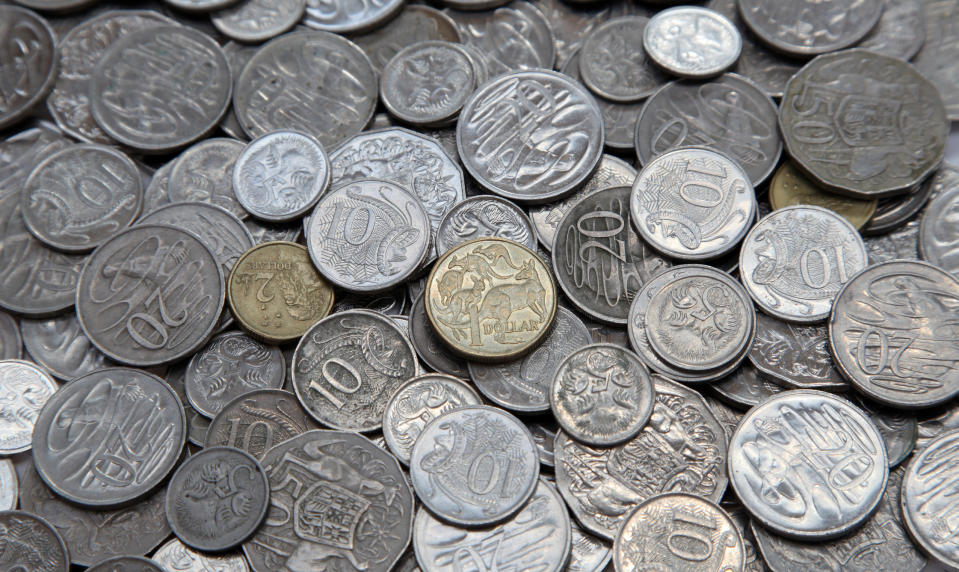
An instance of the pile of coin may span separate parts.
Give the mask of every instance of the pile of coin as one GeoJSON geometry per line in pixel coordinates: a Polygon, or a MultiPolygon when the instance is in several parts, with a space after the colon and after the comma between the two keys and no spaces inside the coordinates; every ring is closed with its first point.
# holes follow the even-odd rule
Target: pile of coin
{"type": "Polygon", "coordinates": [[[439,0],[433,5],[390,0],[165,0],[118,7],[90,0],[0,0],[0,569],[21,571],[172,572],[443,572],[911,570],[959,568],[959,171],[944,160],[959,110],[959,0],[711,0],[690,6],[674,0],[439,0]]]}

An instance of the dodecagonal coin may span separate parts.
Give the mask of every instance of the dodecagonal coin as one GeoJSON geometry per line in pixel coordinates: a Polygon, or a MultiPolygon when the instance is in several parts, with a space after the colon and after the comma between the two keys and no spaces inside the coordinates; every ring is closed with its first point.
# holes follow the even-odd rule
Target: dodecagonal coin
{"type": "Polygon", "coordinates": [[[45,404],[58,389],[57,385],[45,371],[30,362],[18,360],[1,360],[0,365],[0,454],[7,455],[28,451],[32,445],[32,434],[39,414],[45,404]]]}
{"type": "Polygon", "coordinates": [[[187,430],[184,409],[174,391],[161,379],[140,370],[125,368],[106,368],[76,379],[60,388],[40,411],[34,431],[34,462],[40,477],[61,497],[84,506],[99,508],[117,507],[139,500],[155,489],[173,470],[185,443],[187,430]]]}
{"type": "Polygon", "coordinates": [[[650,95],[666,81],[667,77],[648,61],[643,39],[649,19],[643,16],[621,16],[607,21],[593,28],[585,38],[579,52],[579,67],[581,80],[596,94],[611,101],[622,102],[638,101],[650,95]]]}
{"type": "Polygon", "coordinates": [[[738,497],[755,520],[776,533],[799,540],[824,540],[848,534],[864,522],[876,509],[884,492],[889,471],[885,448],[881,435],[866,415],[848,401],[824,392],[812,390],[793,390],[776,395],[747,412],[730,440],[728,463],[731,483],[738,497]]]}
{"type": "Polygon", "coordinates": [[[293,393],[275,389],[263,389],[250,392],[236,398],[225,406],[212,421],[206,435],[205,447],[227,446],[241,449],[260,459],[272,447],[304,432],[318,428],[315,422],[299,403],[293,393]]]}
{"type": "Polygon", "coordinates": [[[841,372],[859,391],[880,402],[899,408],[923,408],[946,402],[959,392],[959,370],[955,367],[959,356],[959,326],[952,317],[959,304],[959,279],[939,268],[923,262],[899,260],[871,266],[855,276],[838,294],[829,323],[829,340],[833,356],[841,372]]]}
{"type": "Polygon", "coordinates": [[[835,364],[829,349],[829,331],[826,324],[797,324],[786,322],[759,312],[757,316],[756,332],[749,353],[750,362],[769,379],[786,388],[844,391],[850,386],[835,364]]]}
{"type": "Polygon", "coordinates": [[[210,250],[196,235],[176,227],[164,225],[138,225],[114,235],[89,256],[81,273],[76,295],[78,319],[86,335],[97,348],[112,359],[129,365],[148,366],[171,362],[191,354],[205,342],[219,318],[224,298],[224,279],[219,263],[210,250]]]}
{"type": "Polygon", "coordinates": [[[784,3],[765,0],[738,0],[739,9],[745,23],[763,42],[775,49],[790,55],[805,57],[835,51],[853,45],[868,34],[879,20],[884,4],[879,0],[846,0],[824,3],[813,0],[802,0],[792,3],[784,3]],[[785,22],[802,23],[798,25],[786,25],[785,22]]]}
{"type": "Polygon", "coordinates": [[[242,553],[228,553],[224,555],[213,555],[194,550],[188,547],[175,537],[163,545],[152,555],[152,559],[165,570],[179,572],[249,572],[249,567],[242,553]]]}
{"type": "Polygon", "coordinates": [[[140,556],[118,556],[98,563],[88,568],[88,572],[166,572],[157,563],[150,559],[140,556]]]}
{"type": "Polygon", "coordinates": [[[923,259],[955,275],[959,274],[959,213],[959,169],[949,164],[944,164],[933,176],[936,196],[925,210],[921,220],[919,246],[923,259]]]}
{"type": "Polygon", "coordinates": [[[187,545],[202,551],[224,551],[239,545],[253,534],[265,518],[270,502],[270,487],[266,474],[256,459],[244,451],[230,447],[206,448],[185,460],[171,477],[166,498],[165,512],[174,534],[187,545]]]}
{"type": "Polygon", "coordinates": [[[17,6],[5,5],[0,8],[0,36],[3,46],[0,50],[0,66],[3,76],[3,86],[0,90],[0,99],[4,100],[0,113],[0,130],[13,124],[28,114],[35,104],[47,95],[57,78],[57,64],[56,35],[48,23],[33,11],[17,6]]]}
{"type": "Polygon", "coordinates": [[[956,464],[959,460],[959,431],[953,430],[941,435],[927,444],[909,463],[902,483],[901,506],[907,528],[912,538],[923,550],[948,568],[959,568],[959,541],[950,533],[956,501],[951,489],[954,478],[956,464]]]}
{"type": "Polygon", "coordinates": [[[720,74],[734,65],[741,54],[743,42],[739,31],[731,21],[714,10],[693,6],[682,6],[661,11],[650,19],[643,32],[643,46],[650,59],[665,70],[680,77],[703,78],[720,74]]]}
{"type": "Polygon", "coordinates": [[[0,552],[0,568],[14,572],[68,572],[70,568],[70,560],[66,544],[54,527],[39,516],[23,511],[5,510],[0,513],[0,544],[3,548],[0,552]]]}
{"type": "Polygon", "coordinates": [[[437,417],[424,427],[413,447],[410,459],[410,477],[418,498],[439,518],[457,526],[484,526],[504,520],[521,510],[534,491],[538,482],[540,466],[535,442],[527,429],[519,420],[502,410],[487,406],[473,405],[454,409],[437,417]]]}

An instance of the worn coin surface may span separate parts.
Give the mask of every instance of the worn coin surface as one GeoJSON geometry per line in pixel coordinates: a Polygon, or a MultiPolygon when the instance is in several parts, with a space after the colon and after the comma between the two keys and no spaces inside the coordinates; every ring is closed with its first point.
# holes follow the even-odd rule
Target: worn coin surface
{"type": "Polygon", "coordinates": [[[692,6],[682,6],[663,10],[651,18],[643,31],[643,46],[646,53],[653,62],[670,73],[681,77],[705,78],[717,75],[733,66],[742,52],[742,40],[740,32],[730,20],[714,10],[692,6]]]}
{"type": "Polygon", "coordinates": [[[592,95],[576,82],[564,75],[546,69],[512,73],[492,79],[475,91],[461,112],[456,134],[460,158],[466,168],[483,187],[506,198],[534,203],[547,202],[567,195],[588,179],[600,160],[603,148],[604,126],[601,112],[592,95]]]}
{"type": "Polygon", "coordinates": [[[446,14],[430,6],[422,5],[406,4],[395,18],[372,31],[358,35],[351,35],[351,40],[364,50],[369,57],[377,73],[381,73],[388,62],[405,47],[428,41],[461,42],[461,37],[456,25],[446,14]]]}
{"type": "Polygon", "coordinates": [[[959,544],[950,532],[954,526],[955,496],[949,493],[957,460],[959,431],[952,430],[937,437],[909,462],[902,482],[901,507],[906,526],[913,540],[937,561],[950,568],[959,568],[959,544]]]}
{"type": "Polygon", "coordinates": [[[920,260],[919,247],[920,221],[912,220],[893,232],[876,236],[870,236],[863,238],[868,251],[870,263],[873,264],[900,259],[911,260],[920,260]]]}
{"type": "Polygon", "coordinates": [[[665,75],[649,63],[644,46],[644,32],[650,20],[643,16],[624,16],[609,20],[593,28],[585,38],[579,51],[579,74],[583,82],[596,94],[611,101],[624,102],[638,101],[650,95],[667,80],[665,75]]]}
{"type": "Polygon", "coordinates": [[[436,249],[439,254],[443,254],[460,244],[477,238],[496,237],[506,239],[523,245],[533,251],[536,247],[536,240],[533,230],[533,224],[522,209],[510,201],[492,195],[479,195],[462,200],[451,206],[436,228],[436,249]]]}
{"type": "Polygon", "coordinates": [[[861,230],[862,234],[871,236],[898,232],[909,225],[910,220],[925,206],[932,197],[943,190],[943,186],[937,183],[950,180],[949,171],[944,165],[924,182],[910,190],[907,194],[878,200],[876,211],[870,220],[861,230]]]}
{"type": "Polygon", "coordinates": [[[707,148],[684,148],[665,153],[654,158],[646,164],[635,180],[630,197],[631,220],[644,240],[668,256],[685,260],[700,260],[716,258],[736,248],[755,221],[757,209],[756,196],[749,177],[735,161],[707,148]]]}
{"type": "Polygon", "coordinates": [[[801,540],[823,540],[845,535],[861,524],[875,511],[884,492],[889,471],[885,448],[881,435],[866,415],[847,401],[824,392],[811,390],[795,390],[778,394],[750,410],[745,416],[730,440],[728,463],[731,484],[737,495],[756,522],[781,535],[801,540]]]}
{"type": "Polygon", "coordinates": [[[406,4],[401,0],[378,0],[374,2],[355,3],[349,0],[307,0],[307,7],[301,23],[310,28],[343,34],[356,33],[375,28],[394,17],[406,4]]]}
{"type": "Polygon", "coordinates": [[[857,49],[822,56],[809,63],[790,80],[783,98],[779,122],[787,150],[798,166],[816,182],[828,190],[863,198],[877,198],[901,194],[922,181],[938,167],[944,157],[945,141],[949,131],[946,109],[936,87],[913,66],[899,59],[857,49]],[[874,123],[874,128],[866,128],[854,118],[867,113],[874,123]]]}
{"type": "Polygon", "coordinates": [[[835,51],[855,44],[869,33],[879,20],[884,4],[881,0],[844,0],[823,3],[816,0],[801,0],[794,3],[771,2],[760,0],[739,0],[739,8],[745,22],[760,39],[774,49],[792,55],[804,57],[835,51]]]}
{"type": "Polygon", "coordinates": [[[166,572],[156,562],[145,557],[137,556],[117,556],[98,563],[88,568],[88,572],[166,572]]]}
{"type": "Polygon", "coordinates": [[[383,70],[380,85],[380,99],[392,115],[408,123],[425,125],[447,122],[455,118],[472,93],[476,83],[473,65],[468,52],[453,42],[427,41],[408,46],[393,57],[383,70]]]}
{"type": "Polygon", "coordinates": [[[924,2],[914,2],[910,0],[885,0],[879,22],[876,26],[857,46],[873,52],[899,58],[906,61],[911,60],[925,43],[926,35],[924,16],[924,2]]]}
{"type": "Polygon", "coordinates": [[[834,211],[842,216],[857,230],[863,228],[872,218],[879,202],[875,199],[860,199],[826,192],[807,178],[791,161],[785,161],[776,171],[771,180],[769,188],[769,200],[773,210],[795,205],[808,205],[819,206],[834,211]]]}
{"type": "Polygon", "coordinates": [[[22,358],[23,344],[22,338],[17,321],[10,314],[0,311],[0,360],[18,359],[22,358]]]}
{"type": "Polygon", "coordinates": [[[237,41],[251,43],[264,42],[291,29],[302,19],[306,5],[306,0],[244,0],[239,3],[211,14],[210,19],[214,27],[224,35],[237,41]]]}
{"type": "Polygon", "coordinates": [[[0,552],[0,568],[14,572],[68,572],[70,568],[70,560],[66,544],[54,527],[40,516],[23,511],[5,510],[0,513],[0,544],[4,548],[0,552]]]}
{"type": "Polygon", "coordinates": [[[489,76],[493,77],[510,72],[533,69],[552,69],[555,59],[555,47],[549,23],[537,7],[529,2],[515,0],[494,10],[469,11],[447,10],[447,14],[456,23],[464,44],[472,48],[484,59],[489,68],[489,76]]]}
{"type": "Polygon", "coordinates": [[[0,421],[0,454],[9,455],[30,450],[32,445],[35,424],[45,404],[58,389],[57,385],[47,373],[33,363],[19,360],[2,360],[0,364],[0,421]]]}
{"type": "Polygon", "coordinates": [[[427,315],[423,293],[420,293],[416,298],[410,310],[407,328],[410,340],[417,354],[426,366],[438,372],[465,379],[470,376],[465,360],[461,356],[452,353],[445,343],[441,341],[427,315]]]}
{"type": "Polygon", "coordinates": [[[959,280],[941,269],[923,262],[899,260],[871,266],[857,275],[839,292],[829,322],[829,340],[834,359],[840,370],[858,390],[877,401],[899,408],[921,408],[943,403],[959,393],[959,372],[955,367],[959,349],[959,327],[951,317],[959,300],[959,280]]]}
{"type": "Polygon", "coordinates": [[[923,259],[955,275],[959,274],[959,212],[959,169],[945,163],[933,177],[936,181],[937,193],[924,212],[920,227],[920,250],[923,259]]]}
{"type": "Polygon", "coordinates": [[[48,23],[34,12],[17,6],[5,5],[0,7],[0,36],[3,46],[0,50],[0,66],[3,76],[0,92],[0,130],[15,123],[27,115],[35,105],[49,93],[58,76],[56,35],[48,23]]]}
{"type": "Polygon", "coordinates": [[[174,538],[163,545],[150,557],[167,572],[249,572],[248,564],[242,554],[212,555],[191,549],[179,540],[174,538]]]}
{"type": "Polygon", "coordinates": [[[244,149],[244,142],[235,139],[219,137],[207,139],[193,145],[182,152],[172,165],[166,185],[170,202],[183,202],[192,201],[212,203],[227,210],[240,219],[247,218],[247,212],[238,200],[233,187],[235,163],[244,149]]]}
{"type": "MultiPolygon", "coordinates": [[[[711,384],[712,389],[724,400],[742,408],[749,408],[755,406],[769,397],[783,391],[781,387],[769,381],[749,362],[744,362],[737,370],[728,376],[711,384]]],[[[759,334],[759,330],[763,315],[757,313],[757,337],[759,334]]]]}
{"type": "Polygon", "coordinates": [[[922,74],[935,84],[946,103],[949,118],[954,121],[959,119],[959,79],[956,72],[959,61],[959,24],[956,19],[959,15],[959,3],[955,0],[927,0],[923,3],[925,31],[925,40],[919,52],[915,57],[915,64],[922,74]]]}
{"type": "Polygon", "coordinates": [[[263,389],[253,391],[236,398],[221,409],[210,425],[206,435],[205,447],[229,446],[238,448],[247,452],[259,460],[272,447],[307,431],[318,428],[313,420],[300,404],[293,393],[274,389],[263,389]]]}
{"type": "Polygon", "coordinates": [[[825,324],[797,324],[786,322],[759,312],[757,316],[756,332],[749,353],[749,358],[753,365],[769,379],[787,388],[845,391],[850,386],[835,365],[829,347],[829,330],[825,324]]]}
{"type": "Polygon", "coordinates": [[[37,320],[21,319],[20,326],[25,348],[31,359],[57,379],[67,381],[108,366],[109,362],[106,356],[94,347],[83,332],[77,319],[75,313],[67,313],[53,318],[37,320]]]}
{"type": "Polygon", "coordinates": [[[437,417],[424,427],[414,443],[409,464],[413,487],[422,503],[441,519],[458,526],[483,526],[501,521],[520,511],[537,487],[540,466],[536,446],[528,430],[518,419],[500,409],[478,404],[453,409],[437,417]]]}
{"type": "Polygon", "coordinates": [[[12,461],[8,458],[0,459],[0,509],[5,510],[12,510],[16,508],[19,494],[19,482],[16,470],[12,461]]]}

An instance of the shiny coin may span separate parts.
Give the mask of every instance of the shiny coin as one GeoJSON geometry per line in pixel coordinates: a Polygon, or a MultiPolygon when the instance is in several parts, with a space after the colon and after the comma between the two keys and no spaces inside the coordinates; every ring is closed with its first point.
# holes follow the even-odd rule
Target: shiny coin
{"type": "Polygon", "coordinates": [[[579,70],[582,81],[596,94],[611,101],[624,102],[638,101],[650,95],[667,80],[666,76],[648,62],[643,39],[649,19],[641,16],[625,16],[612,19],[597,26],[586,37],[579,52],[579,70]]]}
{"type": "Polygon", "coordinates": [[[833,306],[833,301],[839,291],[850,278],[867,265],[867,254],[859,233],[845,219],[834,212],[820,207],[802,205],[780,209],[765,217],[748,233],[741,250],[739,270],[742,282],[757,305],[768,314],[790,322],[808,323],[826,319],[833,306]]]}
{"type": "Polygon", "coordinates": [[[531,222],[523,210],[510,201],[489,195],[480,195],[459,201],[449,209],[436,229],[436,247],[439,254],[445,253],[460,244],[477,238],[496,237],[509,240],[523,245],[534,251],[536,247],[536,240],[531,222]]]}
{"type": "Polygon", "coordinates": [[[179,540],[174,538],[163,545],[152,555],[152,559],[166,571],[185,572],[249,572],[248,564],[242,554],[224,555],[210,555],[189,548],[179,540]]]}
{"type": "Polygon", "coordinates": [[[634,183],[630,199],[631,220],[645,241],[668,256],[685,260],[701,260],[718,257],[736,248],[755,220],[757,208],[755,193],[748,175],[732,160],[714,151],[704,148],[685,148],[665,153],[654,158],[645,165],[634,183]]]}
{"type": "Polygon", "coordinates": [[[650,569],[720,571],[743,571],[745,562],[745,550],[743,538],[729,515],[716,504],[699,497],[683,493],[668,493],[651,498],[640,504],[628,518],[616,538],[613,548],[614,565],[618,572],[637,572],[650,569]]]}
{"type": "Polygon", "coordinates": [[[9,458],[0,459],[0,510],[11,510],[16,509],[19,492],[19,483],[17,474],[13,463],[9,458]]]}
{"type": "Polygon", "coordinates": [[[557,305],[556,287],[548,267],[532,250],[511,241],[497,238],[485,238],[467,242],[450,250],[437,261],[428,279],[425,302],[428,317],[439,338],[455,352],[473,360],[500,362],[520,357],[539,345],[548,333],[555,317],[557,305]]]}
{"type": "Polygon", "coordinates": [[[0,360],[16,359],[20,359],[22,355],[23,344],[19,326],[16,320],[10,315],[4,312],[0,311],[0,360]]]}
{"type": "Polygon", "coordinates": [[[464,359],[458,355],[452,353],[444,343],[440,340],[428,318],[422,292],[415,300],[410,311],[407,328],[410,339],[417,354],[426,366],[438,372],[464,379],[469,378],[469,371],[464,359]]]}
{"type": "Polygon", "coordinates": [[[472,93],[477,83],[469,53],[457,44],[433,41],[415,44],[407,47],[393,57],[383,70],[380,85],[380,97],[386,107],[392,115],[405,122],[416,125],[444,123],[453,120],[472,93]]]}
{"type": "Polygon", "coordinates": [[[824,3],[813,0],[803,0],[793,3],[784,3],[767,0],[739,0],[739,8],[745,23],[762,41],[777,50],[790,55],[807,57],[837,50],[853,45],[868,34],[878,21],[884,4],[881,0],[846,0],[824,3]],[[802,22],[802,25],[784,25],[785,22],[802,22]]]}
{"type": "Polygon", "coordinates": [[[348,0],[308,0],[302,24],[314,29],[340,33],[355,33],[379,27],[394,16],[404,7],[405,3],[401,0],[388,0],[369,3],[356,4],[348,0]]]}
{"type": "Polygon", "coordinates": [[[39,320],[21,320],[20,327],[26,349],[31,359],[56,378],[63,381],[68,381],[110,365],[108,358],[93,346],[83,332],[74,312],[52,318],[39,320]]]}
{"type": "Polygon", "coordinates": [[[878,200],[860,199],[825,192],[811,181],[788,160],[778,168],[771,181],[769,189],[769,199],[773,210],[795,205],[808,205],[819,206],[833,211],[841,215],[857,230],[863,228],[876,211],[878,200]]]}
{"type": "Polygon", "coordinates": [[[40,412],[34,432],[34,462],[41,477],[60,496],[72,502],[95,508],[109,508],[131,503],[146,496],[168,476],[179,459],[186,437],[186,421],[183,408],[173,390],[159,378],[138,370],[125,368],[109,368],[75,379],[55,393],[40,412]]]}
{"type": "Polygon", "coordinates": [[[570,193],[588,178],[601,158],[604,136],[603,118],[594,98],[581,86],[566,76],[550,71],[539,70],[513,73],[495,78],[478,89],[463,109],[457,124],[457,143],[463,165],[483,187],[506,198],[534,203],[550,201],[570,193]],[[539,107],[526,104],[532,98],[544,98],[539,107]],[[504,108],[513,109],[514,113],[502,114],[504,108]]]}
{"type": "Polygon", "coordinates": [[[30,450],[32,445],[32,435],[37,417],[45,404],[58,389],[57,385],[47,373],[32,363],[18,360],[2,360],[0,364],[0,418],[0,454],[9,455],[30,450]]]}
{"type": "Polygon", "coordinates": [[[227,210],[240,219],[247,218],[247,212],[237,199],[233,186],[235,165],[244,148],[243,142],[229,138],[210,138],[202,141],[191,146],[182,152],[172,165],[167,184],[167,192],[170,202],[205,202],[214,204],[227,210]]]}
{"type": "Polygon", "coordinates": [[[50,523],[36,515],[24,511],[5,510],[0,513],[0,543],[3,547],[0,557],[0,567],[9,571],[40,572],[68,572],[70,568],[70,560],[66,544],[56,530],[50,523]]]}
{"type": "Polygon", "coordinates": [[[312,136],[294,131],[285,130],[272,132],[262,136],[249,143],[237,159],[233,172],[233,189],[239,202],[247,212],[260,219],[275,222],[289,221],[300,218],[314,206],[329,185],[331,174],[330,162],[321,144],[312,136]]]}
{"type": "MultiPolygon", "coordinates": [[[[538,8],[532,3],[515,0],[493,10],[446,10],[457,26],[464,44],[473,49],[488,64],[490,78],[506,73],[534,69],[552,69],[555,58],[555,47],[549,23],[538,8]]],[[[496,4],[505,3],[497,0],[496,4]]]]}
{"type": "Polygon", "coordinates": [[[57,78],[57,66],[56,35],[48,23],[34,12],[17,6],[3,5],[0,9],[0,35],[3,45],[0,57],[0,67],[4,86],[0,94],[3,104],[0,114],[0,129],[6,128],[26,116],[36,104],[48,94],[57,78]]]}
{"type": "Polygon", "coordinates": [[[329,314],[333,304],[333,290],[316,271],[311,262],[306,248],[299,244],[278,241],[259,244],[242,255],[235,265],[227,284],[227,293],[230,307],[239,324],[253,336],[274,343],[282,343],[298,339],[315,323],[329,314]]]}
{"type": "Polygon", "coordinates": [[[727,439],[732,435],[743,417],[743,413],[734,409],[723,401],[714,398],[710,396],[705,396],[705,399],[712,412],[723,427],[727,439]]]}
{"type": "Polygon", "coordinates": [[[529,432],[519,420],[502,410],[486,406],[475,405],[458,408],[437,417],[423,428],[412,449],[410,461],[410,474],[414,489],[422,503],[441,519],[458,526],[482,526],[501,521],[520,511],[537,487],[540,466],[535,444],[529,432]]]}
{"type": "MultiPolygon", "coordinates": [[[[800,168],[826,189],[855,197],[870,199],[902,194],[926,178],[942,161],[949,129],[946,111],[938,91],[915,67],[898,59],[862,50],[849,50],[823,56],[806,65],[789,81],[780,111],[780,126],[788,152],[800,168]],[[881,132],[866,132],[848,115],[852,107],[873,117],[881,132]]],[[[881,4],[876,1],[861,4],[881,4]]]]}
{"type": "Polygon", "coordinates": [[[811,390],[795,390],[776,395],[748,412],[731,438],[728,461],[731,482],[738,497],[755,520],[776,533],[800,540],[824,540],[847,534],[864,522],[876,509],[885,489],[888,472],[886,452],[881,435],[865,414],[847,401],[824,392],[811,390]]]}
{"type": "Polygon", "coordinates": [[[551,409],[559,424],[569,436],[587,445],[604,446],[614,445],[633,438],[642,430],[652,413],[654,400],[652,383],[647,368],[632,352],[611,344],[594,344],[576,350],[563,360],[555,372],[549,394],[551,409]]]}
{"type": "Polygon", "coordinates": [[[959,12],[959,2],[953,0],[923,2],[924,21],[926,34],[925,40],[919,52],[915,57],[915,63],[920,72],[933,82],[946,102],[948,115],[951,120],[959,120],[959,79],[956,72],[959,61],[956,57],[956,47],[959,43],[959,27],[956,23],[959,12]]]}
{"type": "Polygon", "coordinates": [[[959,169],[945,163],[933,177],[937,182],[936,197],[925,210],[920,227],[920,240],[919,244],[923,259],[955,275],[959,274],[959,212],[959,169]]]}
{"type": "Polygon", "coordinates": [[[742,49],[742,40],[739,31],[731,21],[716,11],[698,7],[684,6],[661,11],[650,19],[643,32],[643,46],[646,53],[653,62],[668,72],[681,77],[704,78],[717,75],[733,66],[739,57],[742,49]]]}
{"type": "Polygon", "coordinates": [[[757,316],[756,334],[749,352],[749,358],[753,365],[769,379],[787,388],[845,391],[850,386],[834,363],[829,347],[829,332],[826,324],[793,324],[769,316],[761,312],[757,316]]]}
{"type": "Polygon", "coordinates": [[[829,337],[832,353],[840,370],[858,390],[877,401],[899,408],[921,408],[943,403],[959,393],[959,371],[953,368],[959,349],[959,332],[952,316],[959,299],[959,279],[934,266],[918,261],[894,261],[871,266],[854,277],[838,295],[829,322],[829,337]]]}
{"type": "MultiPolygon", "coordinates": [[[[743,408],[748,408],[754,406],[771,396],[784,391],[781,387],[769,381],[757,371],[755,367],[749,362],[744,362],[735,372],[711,385],[713,390],[726,401],[743,408]]],[[[759,333],[759,324],[762,320],[763,315],[757,312],[757,337],[759,333]]]]}
{"type": "Polygon", "coordinates": [[[134,556],[118,556],[98,563],[88,568],[88,572],[166,572],[157,563],[150,559],[144,557],[134,556]]]}
{"type": "Polygon", "coordinates": [[[211,14],[210,19],[214,27],[224,35],[237,41],[252,43],[267,41],[293,28],[304,14],[306,0],[244,0],[239,3],[211,14]]]}
{"type": "Polygon", "coordinates": [[[901,505],[906,526],[916,543],[937,561],[950,568],[959,568],[959,543],[948,531],[956,501],[950,490],[957,460],[957,444],[959,440],[959,431],[954,430],[943,434],[930,442],[922,452],[913,457],[906,469],[902,484],[901,505]]]}
{"type": "Polygon", "coordinates": [[[165,509],[173,533],[184,543],[198,550],[221,551],[235,547],[251,536],[257,529],[265,517],[270,503],[270,486],[266,475],[257,460],[244,451],[229,447],[206,448],[184,461],[173,475],[168,486],[165,509]]]}
{"type": "Polygon", "coordinates": [[[605,569],[610,562],[612,555],[612,551],[610,545],[596,537],[583,531],[575,521],[571,521],[571,548],[570,555],[566,570],[570,572],[600,572],[605,569]]]}
{"type": "Polygon", "coordinates": [[[206,434],[205,447],[225,446],[238,448],[247,452],[259,460],[272,447],[307,431],[318,428],[313,420],[300,404],[292,392],[271,389],[264,389],[247,393],[226,404],[212,421],[206,434]]]}
{"type": "Polygon", "coordinates": [[[428,41],[460,42],[461,38],[454,22],[444,13],[434,8],[424,5],[406,4],[397,16],[374,30],[360,35],[351,35],[351,40],[364,50],[369,57],[377,73],[381,73],[386,64],[404,47],[428,41]]]}

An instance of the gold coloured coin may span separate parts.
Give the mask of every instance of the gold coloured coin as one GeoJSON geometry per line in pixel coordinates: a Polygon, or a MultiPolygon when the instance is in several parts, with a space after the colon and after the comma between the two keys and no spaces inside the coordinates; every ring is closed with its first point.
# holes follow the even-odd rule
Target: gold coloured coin
{"type": "Polygon", "coordinates": [[[312,264],[306,247],[292,242],[276,241],[258,245],[245,252],[233,267],[227,285],[227,295],[230,308],[241,327],[253,336],[271,343],[281,343],[298,339],[315,323],[329,314],[333,304],[333,289],[319,274],[312,264]]]}
{"type": "Polygon", "coordinates": [[[454,351],[470,359],[480,361],[506,361],[517,358],[537,346],[547,334],[556,314],[557,302],[556,287],[550,271],[536,253],[513,241],[497,238],[483,238],[470,241],[455,247],[439,258],[429,276],[425,296],[427,315],[439,338],[454,351]]]}
{"type": "Polygon", "coordinates": [[[858,230],[864,226],[874,215],[878,200],[863,200],[827,192],[817,186],[803,174],[789,161],[785,161],[776,171],[770,183],[769,197],[771,206],[773,210],[795,205],[812,205],[830,209],[843,217],[858,230]]]}

